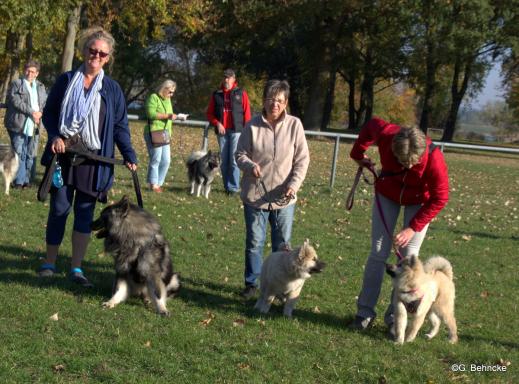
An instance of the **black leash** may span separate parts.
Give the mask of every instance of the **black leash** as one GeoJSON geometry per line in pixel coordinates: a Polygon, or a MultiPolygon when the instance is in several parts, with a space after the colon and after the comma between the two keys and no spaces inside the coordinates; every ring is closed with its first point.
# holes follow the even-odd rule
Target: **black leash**
{"type": "MultiPolygon", "coordinates": [[[[120,160],[98,155],[88,151],[72,148],[67,148],[65,152],[72,154],[71,161],[72,166],[82,163],[86,158],[106,163],[117,165],[125,165],[124,160],[120,160]]],[[[57,154],[53,154],[50,164],[46,167],[44,175],[38,189],[37,195],[37,199],[42,202],[45,201],[51,188],[53,175],[57,165],[57,154]]],[[[130,170],[137,201],[139,207],[143,208],[143,203],[140,185],[137,172],[138,171],[130,170]]]]}
{"type": "Polygon", "coordinates": [[[263,190],[263,196],[261,197],[264,201],[268,203],[268,210],[272,212],[273,208],[272,204],[275,204],[279,206],[283,206],[288,205],[289,201],[291,200],[295,198],[296,197],[292,195],[288,196],[284,195],[280,196],[274,198],[270,197],[272,191],[269,192],[266,187],[266,186],[262,177],[258,177],[258,181],[263,190]]]}
{"type": "MultiPolygon", "coordinates": [[[[73,165],[81,163],[83,159],[81,157],[106,163],[117,165],[126,165],[124,160],[118,159],[114,159],[109,157],[101,156],[91,152],[87,151],[80,150],[73,148],[67,148],[66,151],[68,153],[72,153],[71,164],[73,165]]],[[[140,185],[138,177],[137,171],[133,170],[130,170],[137,201],[139,207],[143,208],[143,203],[140,185]]]]}

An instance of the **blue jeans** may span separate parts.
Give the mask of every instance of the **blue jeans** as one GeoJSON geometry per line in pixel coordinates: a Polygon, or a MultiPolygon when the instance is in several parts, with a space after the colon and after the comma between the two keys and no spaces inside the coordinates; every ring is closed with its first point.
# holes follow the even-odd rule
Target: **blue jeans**
{"type": "Polygon", "coordinates": [[[295,203],[284,208],[271,211],[254,208],[248,205],[244,205],[244,210],[246,229],[245,269],[244,275],[246,286],[255,286],[257,278],[260,276],[261,272],[263,257],[263,249],[266,237],[267,221],[270,223],[271,229],[272,252],[277,251],[282,243],[290,244],[295,207],[295,203]]]}
{"type": "Polygon", "coordinates": [[[25,135],[26,134],[9,131],[8,130],[11,141],[12,146],[14,150],[17,154],[19,158],[19,168],[16,176],[14,180],[15,185],[20,185],[28,184],[30,181],[32,165],[33,165],[33,156],[32,143],[33,137],[25,135]]]}
{"type": "Polygon", "coordinates": [[[217,136],[220,149],[221,163],[221,170],[225,191],[236,192],[239,190],[240,180],[240,171],[235,160],[234,156],[237,146],[239,138],[241,133],[230,130],[226,130],[225,135],[219,135],[217,136]]]}
{"type": "Polygon", "coordinates": [[[158,147],[154,147],[151,142],[151,135],[148,133],[144,133],[144,137],[146,144],[150,160],[149,162],[147,174],[147,182],[151,184],[162,186],[165,180],[170,164],[170,146],[169,144],[158,147]]]}

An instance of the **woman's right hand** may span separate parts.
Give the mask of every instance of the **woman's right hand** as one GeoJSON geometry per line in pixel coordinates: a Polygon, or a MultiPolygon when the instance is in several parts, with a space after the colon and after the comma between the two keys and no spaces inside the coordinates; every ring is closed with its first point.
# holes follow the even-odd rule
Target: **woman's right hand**
{"type": "Polygon", "coordinates": [[[66,147],[65,149],[65,144],[62,138],[60,137],[56,137],[53,141],[51,145],[51,151],[54,153],[65,153],[66,147]]]}
{"type": "Polygon", "coordinates": [[[254,177],[259,178],[261,177],[261,169],[259,165],[257,164],[255,164],[252,170],[252,173],[254,177]]]}
{"type": "Polygon", "coordinates": [[[364,155],[364,158],[360,160],[356,159],[354,159],[357,164],[361,167],[369,167],[367,168],[373,167],[375,166],[375,162],[372,161],[368,156],[364,155]]]}

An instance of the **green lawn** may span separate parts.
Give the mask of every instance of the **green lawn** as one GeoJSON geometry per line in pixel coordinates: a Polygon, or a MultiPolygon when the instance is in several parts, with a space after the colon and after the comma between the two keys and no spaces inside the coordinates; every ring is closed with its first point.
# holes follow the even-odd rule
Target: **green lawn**
{"type": "MultiPolygon", "coordinates": [[[[433,341],[425,341],[423,329],[414,343],[396,347],[388,338],[380,317],[371,331],[364,334],[352,332],[345,327],[355,312],[355,300],[361,284],[364,263],[369,250],[371,188],[361,184],[353,211],[345,212],[344,201],[356,170],[347,155],[351,144],[341,144],[335,189],[328,188],[333,142],[312,139],[309,143],[312,157],[308,177],[301,192],[294,223],[293,240],[295,247],[308,237],[317,246],[320,257],[328,264],[324,272],[307,282],[292,321],[283,318],[278,304],[267,317],[253,312],[253,301],[244,302],[237,294],[242,287],[244,235],[243,213],[239,198],[226,197],[218,177],[209,200],[188,196],[184,159],[201,144],[201,129],[176,130],[172,161],[165,193],[158,195],[143,190],[144,206],[158,217],[171,244],[173,263],[182,276],[183,287],[179,296],[168,303],[173,316],[164,319],[135,299],[108,311],[100,306],[110,295],[113,275],[111,257],[102,253],[102,242],[93,238],[83,268],[95,285],[93,290],[83,290],[72,285],[65,279],[70,260],[70,226],[57,265],[61,272],[54,280],[39,280],[35,273],[44,251],[44,236],[48,204],[36,202],[36,190],[13,190],[9,197],[0,194],[0,382],[8,383],[366,383],[519,383],[519,253],[518,208],[519,171],[516,157],[509,156],[447,153],[452,190],[450,203],[431,225],[421,256],[443,255],[453,263],[457,293],[456,310],[460,340],[454,347],[448,343],[445,327],[433,341]],[[471,372],[471,363],[475,367],[505,365],[507,372],[471,372]],[[452,371],[452,364],[464,364],[465,372],[452,371]],[[49,318],[57,313],[58,321],[49,318]]],[[[119,167],[110,199],[117,200],[125,193],[135,199],[128,171],[119,167]]],[[[141,137],[142,125],[133,124],[134,140],[141,158],[140,179],[144,187],[147,159],[141,137]]],[[[385,280],[378,310],[382,314],[390,296],[389,278],[385,280]]],[[[215,138],[211,134],[210,148],[217,149],[215,138]]],[[[2,128],[0,142],[8,141],[2,128]]]]}

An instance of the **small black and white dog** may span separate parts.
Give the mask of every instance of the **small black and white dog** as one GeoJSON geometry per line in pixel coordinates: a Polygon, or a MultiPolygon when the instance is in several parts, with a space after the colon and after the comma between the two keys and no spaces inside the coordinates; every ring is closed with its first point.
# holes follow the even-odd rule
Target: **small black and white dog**
{"type": "Polygon", "coordinates": [[[5,180],[5,194],[9,196],[10,185],[12,181],[16,176],[18,170],[19,164],[19,160],[18,156],[14,151],[10,145],[6,144],[0,144],[0,171],[3,175],[5,180]]]}
{"type": "Polygon", "coordinates": [[[190,194],[196,194],[196,197],[199,197],[201,192],[203,193],[204,197],[208,198],[213,180],[218,170],[220,162],[219,153],[214,153],[211,151],[207,152],[201,151],[193,151],[186,162],[186,164],[188,171],[188,176],[191,186],[190,194]]]}

